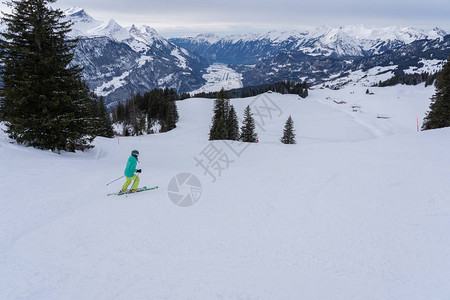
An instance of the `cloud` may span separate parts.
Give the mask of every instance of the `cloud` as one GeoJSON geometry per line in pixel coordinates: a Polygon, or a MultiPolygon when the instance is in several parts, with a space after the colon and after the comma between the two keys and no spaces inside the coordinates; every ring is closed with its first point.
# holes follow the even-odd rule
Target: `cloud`
{"type": "Polygon", "coordinates": [[[294,29],[324,25],[333,25],[364,24],[370,26],[414,26],[427,29],[437,26],[450,30],[450,7],[447,0],[431,0],[427,1],[419,0],[379,0],[375,1],[355,0],[336,1],[326,0],[303,1],[293,0],[193,0],[189,1],[173,0],[136,0],[129,2],[121,0],[67,0],[56,2],[55,6],[62,8],[73,6],[83,6],[89,14],[100,20],[114,19],[123,26],[148,24],[161,32],[191,31],[204,32],[239,32],[276,29],[294,29]]]}

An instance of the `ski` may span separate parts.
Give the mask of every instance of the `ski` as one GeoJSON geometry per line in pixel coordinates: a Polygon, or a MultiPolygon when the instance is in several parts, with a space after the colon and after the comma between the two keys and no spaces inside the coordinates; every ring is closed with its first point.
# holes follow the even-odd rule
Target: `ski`
{"type": "Polygon", "coordinates": [[[134,194],[135,193],[147,191],[157,189],[158,187],[159,186],[149,187],[144,186],[144,187],[139,188],[134,192],[128,191],[124,193],[119,192],[107,194],[107,196],[115,195],[119,196],[124,195],[134,194]]]}

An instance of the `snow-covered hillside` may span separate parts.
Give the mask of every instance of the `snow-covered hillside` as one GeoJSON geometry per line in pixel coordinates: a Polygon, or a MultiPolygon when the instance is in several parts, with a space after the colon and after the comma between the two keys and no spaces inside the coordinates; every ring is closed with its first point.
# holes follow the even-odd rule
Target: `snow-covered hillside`
{"type": "Polygon", "coordinates": [[[449,128],[418,133],[416,119],[422,120],[435,89],[421,85],[371,89],[372,95],[367,95],[365,87],[347,87],[338,91],[323,89],[312,90],[308,98],[270,93],[251,98],[231,100],[241,118],[247,104],[253,111],[259,136],[259,144],[230,143],[222,141],[208,142],[207,138],[212,114],[213,100],[191,99],[178,102],[180,120],[175,130],[162,134],[114,139],[96,138],[94,149],[83,153],[65,153],[61,155],[15,145],[1,132],[0,141],[0,299],[359,299],[447,299],[450,294],[450,234],[450,185],[449,128]],[[122,181],[105,185],[122,174],[127,159],[132,149],[140,150],[141,185],[160,185],[158,190],[126,196],[105,196],[120,189],[122,181]],[[168,196],[171,180],[179,173],[190,173],[201,181],[201,193],[187,184],[180,186],[179,194],[201,197],[195,205],[188,207],[175,206],[168,196]],[[297,145],[284,145],[279,142],[288,115],[293,117],[297,136],[297,145]]]}

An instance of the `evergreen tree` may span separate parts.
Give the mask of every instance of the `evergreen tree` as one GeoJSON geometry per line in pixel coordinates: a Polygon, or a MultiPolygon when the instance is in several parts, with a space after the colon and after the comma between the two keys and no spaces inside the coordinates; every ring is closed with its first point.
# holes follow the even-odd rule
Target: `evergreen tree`
{"type": "Polygon", "coordinates": [[[176,101],[175,101],[177,96],[175,92],[176,91],[171,90],[171,93],[167,96],[166,97],[166,106],[167,106],[164,120],[165,128],[166,130],[163,131],[168,131],[173,129],[176,128],[176,123],[178,122],[179,118],[178,110],[177,108],[176,101]]]}
{"type": "Polygon", "coordinates": [[[165,132],[174,129],[179,119],[179,115],[176,102],[179,97],[175,90],[166,88],[161,90],[156,88],[143,94],[132,94],[125,104],[119,102],[116,107],[112,109],[112,114],[114,123],[122,123],[124,130],[124,134],[133,135],[140,135],[144,132],[153,133],[157,130],[159,132],[165,132]]]}
{"type": "Polygon", "coordinates": [[[228,133],[226,129],[226,127],[225,120],[222,118],[218,119],[215,119],[212,126],[210,130],[210,135],[209,140],[226,140],[228,137],[228,133]]]}
{"type": "Polygon", "coordinates": [[[308,84],[305,82],[304,81],[301,85],[302,89],[300,93],[299,94],[300,97],[304,98],[308,97],[308,84]]]}
{"type": "Polygon", "coordinates": [[[132,92],[131,98],[127,101],[125,106],[127,114],[125,115],[127,116],[126,121],[127,124],[130,125],[130,134],[133,135],[138,135],[140,131],[139,129],[140,121],[140,114],[141,114],[137,106],[136,101],[136,95],[132,92]]]}
{"type": "Polygon", "coordinates": [[[221,118],[225,120],[229,117],[228,116],[230,108],[230,103],[228,93],[222,88],[220,92],[217,94],[217,98],[215,102],[214,113],[219,119],[221,118]]]}
{"type": "Polygon", "coordinates": [[[132,94],[131,98],[126,102],[125,107],[125,120],[124,124],[128,125],[129,135],[142,135],[145,129],[145,124],[146,122],[145,117],[142,112],[139,108],[139,100],[140,95],[132,94]]]}
{"type": "Polygon", "coordinates": [[[239,124],[236,112],[233,105],[230,105],[230,109],[228,117],[226,126],[227,128],[228,140],[239,140],[239,124]]]}
{"type": "Polygon", "coordinates": [[[247,106],[244,112],[244,115],[243,126],[241,127],[241,131],[240,138],[242,142],[253,142],[251,143],[257,142],[257,134],[255,131],[255,122],[252,116],[250,106],[247,106]]]}
{"type": "Polygon", "coordinates": [[[217,94],[217,98],[214,103],[214,108],[213,112],[214,112],[211,129],[210,128],[209,140],[224,140],[228,139],[227,121],[229,114],[230,108],[229,99],[228,95],[222,87],[220,92],[217,94]]]}
{"type": "Polygon", "coordinates": [[[1,62],[3,66],[1,72],[3,83],[0,93],[2,103],[1,110],[1,116],[7,127],[7,133],[20,144],[57,151],[64,150],[73,151],[78,149],[83,150],[92,146],[88,145],[94,137],[89,132],[91,113],[90,109],[92,101],[88,87],[81,76],[81,68],[71,65],[73,57],[73,50],[76,46],[76,40],[66,37],[70,30],[71,22],[61,21],[64,17],[64,13],[60,10],[54,10],[46,6],[57,0],[12,0],[7,3],[11,8],[11,14],[4,14],[2,20],[6,27],[2,34],[1,47],[1,62]]]}
{"type": "Polygon", "coordinates": [[[95,106],[94,115],[94,120],[93,124],[94,126],[92,134],[96,136],[109,137],[109,138],[114,137],[114,132],[112,126],[112,121],[110,115],[107,111],[104,99],[102,96],[98,100],[94,101],[94,108],[95,106]]]}
{"type": "Polygon", "coordinates": [[[140,112],[136,114],[138,115],[137,116],[136,121],[133,125],[133,134],[136,135],[141,135],[143,134],[145,130],[146,120],[145,116],[140,112]]]}
{"type": "Polygon", "coordinates": [[[113,117],[113,123],[120,123],[124,122],[125,118],[125,105],[121,102],[119,102],[115,108],[114,107],[112,115],[113,117]]]}
{"type": "Polygon", "coordinates": [[[100,97],[99,102],[99,106],[100,110],[99,115],[101,123],[100,124],[100,130],[98,134],[100,136],[107,137],[111,138],[114,137],[114,131],[112,126],[112,122],[111,115],[107,110],[104,99],[103,97],[100,97]]]}
{"type": "Polygon", "coordinates": [[[131,127],[130,125],[126,124],[123,125],[123,130],[122,135],[125,136],[131,136],[131,131],[132,131],[130,127],[131,127]]]}
{"type": "Polygon", "coordinates": [[[447,127],[450,127],[450,56],[447,61],[444,65],[442,70],[438,76],[436,82],[436,92],[432,98],[432,102],[430,106],[430,110],[425,117],[424,122],[422,129],[425,130],[447,127]]]}
{"type": "Polygon", "coordinates": [[[285,124],[285,128],[284,129],[282,138],[280,140],[282,143],[287,144],[296,144],[295,138],[294,127],[294,123],[290,115],[289,117],[285,124]]]}
{"type": "Polygon", "coordinates": [[[175,100],[170,99],[167,103],[167,109],[166,118],[165,122],[167,127],[167,131],[171,130],[177,127],[177,123],[179,118],[177,105],[175,101],[175,100]]]}

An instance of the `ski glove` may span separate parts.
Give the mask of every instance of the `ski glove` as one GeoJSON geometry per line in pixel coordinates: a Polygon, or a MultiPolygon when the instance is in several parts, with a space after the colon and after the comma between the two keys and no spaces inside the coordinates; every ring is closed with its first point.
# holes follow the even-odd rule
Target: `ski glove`
{"type": "Polygon", "coordinates": [[[136,172],[137,173],[141,173],[142,170],[141,169],[137,169],[136,172]]]}

